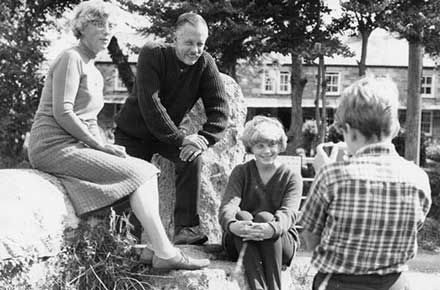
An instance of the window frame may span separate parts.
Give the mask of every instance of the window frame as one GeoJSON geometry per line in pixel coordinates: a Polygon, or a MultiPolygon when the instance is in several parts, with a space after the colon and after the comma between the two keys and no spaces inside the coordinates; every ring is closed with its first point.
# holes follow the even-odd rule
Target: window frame
{"type": "Polygon", "coordinates": [[[291,76],[291,72],[289,71],[279,71],[278,93],[279,92],[281,94],[290,94],[291,92],[291,81],[290,83],[291,76]],[[287,81],[286,83],[282,83],[282,75],[286,75],[287,77],[287,81]],[[280,89],[284,86],[287,86],[287,90],[284,90],[280,89]]]}
{"type": "Polygon", "coordinates": [[[119,72],[117,68],[115,68],[114,73],[114,77],[113,82],[114,80],[114,86],[113,86],[115,91],[126,91],[128,90],[124,84],[123,85],[123,81],[119,78],[119,72]],[[122,83],[122,87],[121,85],[122,83]]]}
{"type": "Polygon", "coordinates": [[[435,93],[435,74],[430,74],[432,75],[422,75],[422,77],[420,85],[421,90],[420,93],[422,98],[434,98],[435,96],[434,91],[435,93]],[[430,86],[431,92],[430,94],[422,93],[422,90],[427,87],[425,83],[425,86],[424,87],[423,79],[426,78],[431,78],[431,82],[430,86]]]}
{"type": "Polygon", "coordinates": [[[341,91],[340,85],[341,81],[340,72],[328,71],[326,72],[325,73],[325,79],[327,79],[327,75],[332,75],[337,77],[337,81],[336,85],[337,91],[327,91],[328,87],[329,87],[327,82],[326,90],[326,94],[327,96],[331,96],[340,95],[341,91]]]}
{"type": "Polygon", "coordinates": [[[276,92],[276,85],[277,81],[275,75],[275,70],[271,69],[265,69],[263,70],[262,79],[262,93],[265,94],[275,94],[276,92]],[[270,80],[272,89],[271,90],[267,90],[266,87],[266,80],[270,80]]]}
{"type": "Polygon", "coordinates": [[[433,124],[433,111],[424,110],[421,112],[420,123],[420,128],[421,132],[425,134],[427,136],[432,136],[433,124]],[[429,113],[429,121],[428,127],[429,125],[429,131],[427,132],[423,131],[423,114],[429,113]]]}

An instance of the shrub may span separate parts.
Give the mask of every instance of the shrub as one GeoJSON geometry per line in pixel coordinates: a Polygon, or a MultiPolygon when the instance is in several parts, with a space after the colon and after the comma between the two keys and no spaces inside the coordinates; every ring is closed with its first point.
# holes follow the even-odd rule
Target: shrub
{"type": "Polygon", "coordinates": [[[436,142],[432,142],[434,143],[430,143],[426,148],[426,158],[436,162],[440,162],[440,143],[436,142]]]}
{"type": "Polygon", "coordinates": [[[429,177],[431,189],[432,203],[431,209],[430,210],[428,216],[433,218],[437,221],[440,222],[440,164],[434,164],[433,166],[425,169],[429,177]]]}
{"type": "MultiPolygon", "coordinates": [[[[404,156],[405,154],[405,138],[406,134],[405,129],[401,128],[398,134],[392,141],[396,148],[396,151],[400,154],[398,155],[404,156]]],[[[422,133],[420,143],[420,153],[419,158],[420,162],[420,166],[425,166],[426,162],[426,156],[427,138],[422,133]]]]}

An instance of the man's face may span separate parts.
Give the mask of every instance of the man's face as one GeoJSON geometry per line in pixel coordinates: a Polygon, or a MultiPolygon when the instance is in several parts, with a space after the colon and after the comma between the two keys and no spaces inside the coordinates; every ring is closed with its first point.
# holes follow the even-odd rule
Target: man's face
{"type": "Polygon", "coordinates": [[[202,54],[204,49],[205,43],[207,39],[208,35],[208,31],[207,27],[202,24],[197,24],[196,26],[186,23],[178,29],[175,34],[175,48],[177,57],[184,63],[188,65],[194,65],[202,54]]]}

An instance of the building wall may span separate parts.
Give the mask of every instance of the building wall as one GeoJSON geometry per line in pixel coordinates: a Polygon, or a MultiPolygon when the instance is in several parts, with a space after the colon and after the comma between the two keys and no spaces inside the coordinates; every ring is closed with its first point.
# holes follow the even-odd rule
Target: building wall
{"type": "MultiPolygon", "coordinates": [[[[265,114],[280,118],[286,127],[290,127],[290,92],[280,92],[278,83],[273,93],[268,93],[263,91],[264,71],[271,71],[279,77],[280,73],[290,72],[290,65],[266,65],[243,63],[237,66],[237,81],[241,87],[244,97],[260,100],[256,106],[251,101],[248,105],[249,109],[248,118],[256,114],[265,114]],[[267,100],[283,100],[282,104],[267,100]]],[[[118,79],[116,67],[110,63],[101,62],[96,64],[103,75],[105,84],[104,92],[106,105],[100,116],[100,122],[107,128],[113,127],[113,117],[123,103],[128,94],[125,88],[117,85],[118,79]]],[[[440,141],[440,73],[432,68],[424,68],[423,76],[433,76],[433,93],[431,97],[422,99],[422,110],[432,112],[432,136],[440,141]]],[[[336,107],[338,97],[344,89],[359,78],[357,66],[328,65],[325,71],[329,73],[338,73],[339,79],[339,86],[338,93],[330,94],[326,96],[328,108],[336,107]]],[[[389,76],[396,82],[399,92],[402,111],[406,105],[407,91],[407,67],[369,67],[367,72],[379,76],[389,76]]],[[[303,65],[303,73],[307,80],[303,95],[304,119],[314,118],[314,102],[317,81],[316,77],[317,71],[317,66],[309,65],[303,65]]],[[[135,63],[131,63],[132,71],[136,71],[135,63]]],[[[403,117],[405,112],[400,112],[403,117]]]]}
{"type": "MultiPolygon", "coordinates": [[[[272,65],[250,66],[247,64],[240,64],[237,69],[238,81],[242,89],[245,98],[252,98],[260,100],[258,108],[252,108],[252,103],[249,104],[251,108],[248,118],[252,117],[253,113],[265,113],[265,108],[268,115],[280,114],[280,119],[285,120],[290,119],[286,116],[286,111],[281,109],[275,110],[271,106],[278,104],[271,99],[277,99],[284,100],[283,104],[289,105],[290,99],[290,93],[281,93],[278,91],[267,93],[263,92],[264,74],[265,70],[272,71],[276,75],[284,71],[290,71],[290,65],[272,65]],[[263,104],[265,99],[271,100],[267,102],[266,109],[263,104]]],[[[431,68],[423,68],[423,76],[432,76],[432,94],[429,96],[422,96],[422,108],[424,112],[431,112],[432,116],[432,132],[431,136],[435,139],[440,140],[440,72],[431,68]]],[[[371,73],[377,76],[389,76],[396,84],[399,91],[399,98],[402,112],[401,115],[405,116],[405,111],[407,95],[407,67],[369,67],[367,73],[371,73]]],[[[327,94],[326,98],[328,107],[333,108],[337,106],[337,100],[344,88],[359,79],[357,66],[328,65],[326,68],[326,73],[338,73],[339,79],[339,93],[327,94]]],[[[303,73],[307,80],[303,94],[304,119],[308,119],[313,118],[313,103],[316,93],[317,77],[317,66],[309,65],[303,65],[303,73]]],[[[285,126],[289,126],[290,122],[283,122],[285,126]]]]}

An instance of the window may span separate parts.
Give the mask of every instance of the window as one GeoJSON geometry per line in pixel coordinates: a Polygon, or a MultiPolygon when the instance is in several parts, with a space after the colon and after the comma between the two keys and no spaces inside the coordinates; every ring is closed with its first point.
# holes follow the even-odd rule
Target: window
{"type": "Polygon", "coordinates": [[[280,71],[280,75],[279,92],[282,93],[290,93],[291,91],[290,76],[290,72],[286,71],[282,71],[281,73],[280,71]]]}
{"type": "Polygon", "coordinates": [[[263,76],[263,93],[275,93],[275,71],[273,71],[265,70],[263,76]]]}
{"type": "Polygon", "coordinates": [[[325,75],[326,80],[327,84],[326,87],[326,91],[328,95],[335,95],[339,94],[339,73],[337,72],[327,72],[325,75]]]}
{"type": "Polygon", "coordinates": [[[119,69],[115,68],[114,79],[114,87],[115,91],[126,91],[127,89],[124,84],[122,80],[120,79],[118,70],[119,69]]]}
{"type": "Polygon", "coordinates": [[[421,131],[427,135],[429,135],[428,136],[432,134],[432,128],[433,112],[431,111],[422,111],[421,120],[421,131]]]}
{"type": "Polygon", "coordinates": [[[423,97],[433,97],[433,76],[422,76],[421,83],[421,93],[423,97]]]}

